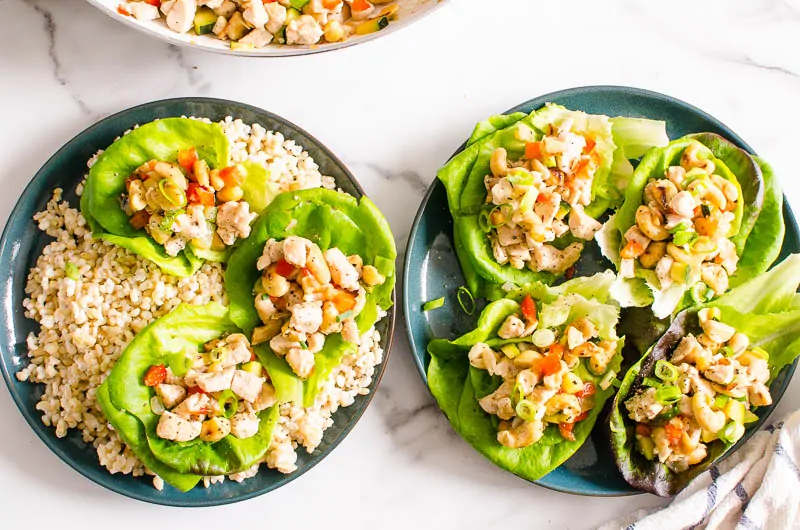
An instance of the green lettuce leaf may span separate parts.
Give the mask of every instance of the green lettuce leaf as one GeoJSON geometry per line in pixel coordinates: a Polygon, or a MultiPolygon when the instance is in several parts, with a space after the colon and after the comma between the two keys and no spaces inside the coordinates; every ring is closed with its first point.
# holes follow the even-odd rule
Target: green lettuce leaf
{"type": "MultiPolygon", "coordinates": [[[[154,458],[181,474],[220,475],[243,471],[261,460],[266,452],[271,440],[271,432],[278,419],[278,405],[258,413],[261,420],[256,436],[241,440],[230,435],[215,443],[204,442],[198,438],[188,442],[173,442],[157,437],[156,430],[159,418],[150,408],[150,399],[155,393],[153,389],[144,385],[143,378],[149,367],[155,364],[167,365],[174,354],[186,351],[199,351],[207,341],[239,331],[229,317],[227,308],[215,302],[204,306],[180,305],[170,313],[154,321],[139,333],[123,352],[105,382],[111,405],[136,419],[142,426],[149,450],[154,458]]],[[[141,442],[141,432],[135,436],[128,423],[119,426],[129,431],[132,440],[141,442]]],[[[149,458],[148,453],[136,443],[132,449],[149,458]]],[[[284,391],[280,386],[280,377],[273,381],[279,394],[284,391]]],[[[115,427],[113,418],[108,418],[115,427]]]]}
{"type": "MultiPolygon", "coordinates": [[[[800,284],[800,255],[791,255],[785,262],[759,277],[730,291],[707,306],[719,307],[721,315],[720,321],[732,326],[749,337],[751,346],[760,347],[769,353],[771,381],[800,355],[800,311],[794,306],[796,290],[800,284]]],[[[700,463],[681,473],[674,473],[657,460],[649,461],[635,449],[635,422],[629,419],[623,403],[641,388],[645,377],[652,377],[658,360],[668,360],[681,339],[689,333],[699,335],[702,331],[697,314],[700,308],[690,308],[680,313],[663,336],[657,341],[644,357],[629,370],[614,401],[608,425],[612,449],[619,469],[625,479],[634,487],[662,496],[675,495],[728,451],[733,446],[718,439],[708,444],[708,456],[700,463]]],[[[762,419],[770,411],[760,408],[754,412],[762,419]]]]}
{"type": "MultiPolygon", "coordinates": [[[[374,287],[367,295],[366,305],[356,319],[360,331],[364,333],[377,322],[380,311],[391,307],[395,276],[396,247],[389,225],[377,208],[368,198],[363,197],[360,201],[349,195],[325,189],[313,189],[279,194],[263,212],[253,226],[250,237],[239,245],[230,258],[225,278],[225,285],[230,304],[231,320],[249,333],[262,323],[254,306],[253,286],[260,277],[256,264],[266,242],[270,237],[280,241],[293,234],[310,239],[324,249],[337,247],[348,255],[359,254],[365,264],[373,264],[386,278],[385,283],[374,287]]],[[[315,371],[304,383],[304,402],[308,407],[312,404],[320,386],[353,345],[342,340],[339,334],[327,336],[323,350],[315,355],[315,371]]]]}
{"type": "Polygon", "coordinates": [[[143,125],[123,136],[106,149],[91,168],[81,199],[81,211],[92,229],[94,236],[129,250],[154,262],[166,273],[178,276],[190,276],[202,266],[202,260],[187,251],[173,257],[167,255],[163,248],[148,236],[144,229],[136,230],[130,225],[128,217],[120,205],[119,198],[125,191],[125,180],[136,168],[153,159],[164,161],[175,162],[179,150],[195,147],[199,157],[207,162],[211,168],[226,167],[229,162],[229,144],[221,126],[185,118],[166,118],[143,125]]]}
{"type": "MultiPolygon", "coordinates": [[[[556,287],[548,287],[542,284],[532,284],[508,294],[508,298],[499,299],[487,305],[479,318],[476,329],[452,341],[437,339],[430,342],[428,349],[431,359],[428,369],[429,388],[454,429],[483,455],[500,467],[529,480],[537,480],[557,467],[577,451],[589,435],[605,402],[612,397],[614,388],[603,390],[598,386],[602,377],[592,373],[582,364],[576,370],[584,381],[593,381],[597,387],[595,406],[586,419],[578,423],[573,430],[576,440],[571,442],[562,438],[555,427],[548,427],[543,437],[536,443],[521,449],[509,449],[496,442],[497,431],[493,418],[481,409],[477,400],[495,390],[502,381],[470,366],[467,355],[472,346],[482,341],[494,348],[523,340],[530,342],[531,338],[504,340],[497,336],[497,331],[507,317],[520,311],[520,299],[527,293],[543,303],[539,313],[540,319],[550,318],[562,321],[588,315],[597,323],[600,337],[604,339],[617,339],[615,328],[619,314],[618,308],[603,302],[609,298],[607,291],[613,281],[614,274],[607,272],[590,277],[571,280],[556,287]]],[[[618,371],[621,363],[620,352],[624,342],[621,338],[617,355],[609,365],[609,369],[618,371]]]]}

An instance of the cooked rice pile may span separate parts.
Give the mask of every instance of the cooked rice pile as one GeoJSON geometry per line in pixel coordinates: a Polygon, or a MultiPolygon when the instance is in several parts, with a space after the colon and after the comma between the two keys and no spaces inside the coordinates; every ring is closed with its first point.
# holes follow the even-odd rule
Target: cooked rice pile
{"type": "MultiPolygon", "coordinates": [[[[163,274],[156,265],[126,250],[92,238],[83,216],[62,199],[62,189],[56,189],[45,210],[33,216],[39,228],[56,240],[46,246],[28,276],[24,305],[26,317],[40,323],[40,332],[27,336],[30,364],[16,375],[19,380],[45,384],[44,394],[37,406],[45,425],[55,427],[57,437],[65,437],[70,429],[79,429],[84,441],[96,447],[100,463],[112,473],[129,473],[138,476],[149,472],[107,423],[95,399],[95,390],[109,374],[116,360],[135,334],[152,321],[168,313],[181,303],[204,304],[213,301],[227,303],[223,287],[224,273],[221,264],[207,263],[191,278],[179,278],[163,274]],[[78,267],[79,280],[67,277],[66,269],[68,261],[78,267]]],[[[368,394],[375,368],[383,359],[379,333],[373,329],[365,333],[356,355],[347,355],[325,384],[313,407],[305,408],[285,403],[280,409],[281,416],[273,432],[273,440],[264,461],[271,468],[287,474],[296,470],[297,448],[302,445],[309,454],[320,444],[324,430],[333,424],[331,416],[338,408],[351,405],[357,396],[368,394]]],[[[228,118],[223,124],[231,142],[234,162],[250,158],[272,167],[273,180],[284,190],[333,185],[333,178],[321,176],[314,161],[292,141],[285,141],[280,133],[269,132],[257,125],[251,127],[228,118]]],[[[232,480],[241,481],[258,473],[257,465],[250,469],[230,476],[232,480]]],[[[204,485],[221,482],[225,477],[205,477],[204,485]]],[[[154,485],[161,490],[164,481],[154,476],[154,485]]]]}

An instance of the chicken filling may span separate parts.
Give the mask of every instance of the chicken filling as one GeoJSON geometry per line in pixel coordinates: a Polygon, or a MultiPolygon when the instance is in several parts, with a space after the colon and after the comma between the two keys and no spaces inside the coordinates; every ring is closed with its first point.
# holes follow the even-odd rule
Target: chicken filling
{"type": "Polygon", "coordinates": [[[335,247],[322,251],[318,245],[303,237],[289,236],[284,241],[268,240],[256,265],[263,274],[255,286],[255,307],[263,325],[254,329],[252,336],[253,345],[269,342],[270,348],[278,355],[284,357],[294,372],[303,379],[311,375],[315,364],[315,354],[322,350],[328,335],[339,333],[346,342],[360,344],[360,333],[355,319],[365,307],[367,294],[373,287],[384,283],[386,279],[373,265],[364,265],[361,257],[357,255],[346,256],[341,250],[335,247]]]}
{"type": "Polygon", "coordinates": [[[635,218],[636,222],[624,235],[625,243],[621,253],[621,277],[634,278],[636,266],[655,271],[662,291],[676,284],[688,289],[695,303],[703,303],[725,292],[729,285],[729,277],[735,273],[739,257],[734,244],[728,239],[732,234],[735,213],[741,192],[736,184],[716,174],[714,161],[703,159],[698,145],[692,144],[683,153],[680,165],[668,167],[664,178],[651,180],[644,189],[644,204],[638,207],[635,218]]]}
{"type": "Polygon", "coordinates": [[[176,256],[189,245],[196,250],[221,251],[234,244],[237,239],[249,237],[251,229],[250,225],[257,215],[250,212],[249,204],[243,200],[244,193],[241,185],[244,178],[243,168],[235,166],[211,170],[206,162],[198,157],[195,148],[179,151],[177,164],[162,161],[152,160],[139,167],[125,181],[126,192],[121,195],[120,202],[133,228],[145,230],[171,256],[176,256]]]}
{"type": "Polygon", "coordinates": [[[505,447],[522,448],[537,442],[544,434],[549,425],[557,426],[561,436],[567,440],[574,441],[573,427],[579,422],[587,418],[594,405],[595,384],[591,381],[584,381],[579,374],[588,371],[597,375],[605,374],[617,350],[617,340],[599,340],[596,324],[587,318],[578,318],[557,329],[538,328],[536,303],[527,295],[521,304],[521,313],[509,315],[499,329],[498,334],[501,339],[519,339],[530,338],[531,342],[508,344],[496,350],[484,343],[477,343],[468,354],[471,366],[502,378],[503,382],[494,392],[480,399],[479,404],[484,411],[499,418],[498,442],[505,447]]]}
{"type": "Polygon", "coordinates": [[[240,439],[250,438],[258,433],[260,423],[259,412],[275,405],[275,390],[265,369],[255,358],[248,340],[244,335],[237,333],[205,343],[203,352],[184,352],[175,364],[188,368],[182,376],[176,375],[171,366],[153,365],[146,372],[144,384],[155,389],[155,393],[150,402],[151,411],[160,416],[156,430],[158,437],[176,442],[185,442],[198,438],[206,442],[216,442],[230,435],[240,439]]]}
{"type": "Polygon", "coordinates": [[[662,360],[657,361],[654,378],[645,378],[645,387],[625,402],[629,417],[636,422],[635,436],[637,450],[649,460],[657,459],[674,472],[679,473],[704,460],[708,454],[708,444],[717,439],[732,445],[743,436],[746,424],[756,420],[753,408],[772,404],[772,399],[767,384],[770,378],[767,352],[760,348],[750,346],[748,337],[730,326],[719,321],[719,309],[704,308],[698,313],[703,333],[698,336],[690,334],[683,338],[674,351],[669,362],[662,360]]]}
{"type": "Polygon", "coordinates": [[[363,35],[377,32],[389,25],[390,21],[396,20],[399,6],[392,0],[175,0],[130,0],[121,2],[117,11],[144,21],[164,19],[167,26],[176,33],[210,34],[224,41],[230,41],[232,49],[248,49],[261,48],[271,44],[312,45],[324,42],[332,43],[345,40],[353,35],[363,35]]]}
{"type": "Polygon", "coordinates": [[[519,123],[516,133],[518,140],[527,141],[524,158],[509,162],[506,150],[500,147],[492,153],[490,161],[491,174],[483,180],[487,191],[487,207],[479,218],[481,228],[488,232],[495,260],[501,265],[509,264],[515,268],[562,273],[575,264],[583,248],[583,243],[574,242],[561,249],[553,245],[553,241],[569,232],[578,239],[591,240],[602,225],[584,212],[584,208],[591,203],[594,176],[601,163],[592,138],[571,131],[573,122],[567,118],[560,126],[551,128],[541,141],[532,141],[534,134],[532,128],[519,123]]]}

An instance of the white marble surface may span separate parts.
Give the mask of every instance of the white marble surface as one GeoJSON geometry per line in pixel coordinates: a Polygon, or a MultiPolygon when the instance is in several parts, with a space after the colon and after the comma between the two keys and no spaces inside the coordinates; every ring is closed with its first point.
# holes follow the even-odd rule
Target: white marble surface
{"type": "MultiPolygon", "coordinates": [[[[3,105],[0,127],[0,217],[3,221],[31,175],[67,140],[100,118],[138,103],[169,97],[205,95],[244,101],[270,110],[302,125],[344,159],[388,217],[402,251],[417,207],[437,168],[464,139],[475,121],[535,96],[558,89],[589,84],[625,84],[665,92],[699,106],[727,123],[773,163],[792,203],[800,207],[800,186],[795,159],[800,138],[800,3],[796,0],[596,0],[537,2],[530,0],[454,0],[430,17],[396,34],[344,51],[296,59],[255,60],[220,57],[170,47],[123,27],[80,0],[0,0],[0,99],[3,105]]],[[[117,529],[150,527],[209,528],[248,521],[281,529],[299,521],[313,528],[589,528],[632,509],[664,502],[648,495],[621,499],[579,498],[542,489],[492,467],[455,436],[429,396],[412,363],[401,322],[385,378],[371,407],[348,439],[315,469],[279,491],[241,504],[204,510],[166,509],[129,500],[94,485],[61,463],[31,432],[5,392],[0,390],[0,504],[3,528],[92,528],[110,525],[117,529]]],[[[800,378],[796,378],[778,410],[800,407],[800,378]]]]}

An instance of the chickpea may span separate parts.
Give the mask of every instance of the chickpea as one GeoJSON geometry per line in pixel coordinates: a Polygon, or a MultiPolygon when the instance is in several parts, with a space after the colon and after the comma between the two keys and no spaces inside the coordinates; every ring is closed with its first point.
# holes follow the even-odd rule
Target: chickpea
{"type": "Polygon", "coordinates": [[[262,278],[262,283],[265,290],[268,295],[274,297],[279,298],[287,294],[290,286],[288,280],[284,277],[276,273],[274,266],[272,266],[266,270],[262,278]]]}
{"type": "Polygon", "coordinates": [[[647,237],[654,241],[663,241],[669,237],[669,233],[662,225],[658,214],[654,212],[648,206],[642,205],[637,209],[635,218],[638,227],[647,237]]]}
{"type": "Polygon", "coordinates": [[[228,186],[218,191],[216,195],[217,199],[221,202],[227,202],[238,201],[243,198],[243,189],[239,186],[228,186]]]}

